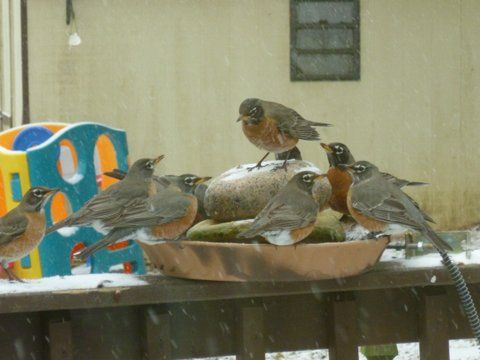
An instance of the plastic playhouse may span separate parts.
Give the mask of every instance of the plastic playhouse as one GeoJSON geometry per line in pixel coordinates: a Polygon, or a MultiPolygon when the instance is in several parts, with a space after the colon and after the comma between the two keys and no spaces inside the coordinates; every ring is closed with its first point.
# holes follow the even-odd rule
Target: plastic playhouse
{"type": "MultiPolygon", "coordinates": [[[[116,167],[126,171],[128,152],[126,133],[122,130],[115,129],[94,123],[65,124],[61,123],[39,123],[19,127],[0,133],[0,216],[18,205],[24,193],[31,187],[39,185],[62,189],[46,207],[47,226],[62,219],[79,208],[100,190],[104,189],[116,181],[102,174],[116,167]]],[[[89,228],[80,228],[76,231],[62,231],[53,233],[45,237],[40,246],[26,257],[14,263],[13,269],[20,278],[37,278],[56,275],[71,275],[71,253],[80,247],[87,246],[101,238],[100,234],[89,228]]],[[[89,261],[92,273],[108,272],[113,268],[123,267],[124,272],[145,273],[145,268],[141,248],[135,243],[130,241],[115,245],[104,251],[100,251],[91,257],[89,261]]]]}

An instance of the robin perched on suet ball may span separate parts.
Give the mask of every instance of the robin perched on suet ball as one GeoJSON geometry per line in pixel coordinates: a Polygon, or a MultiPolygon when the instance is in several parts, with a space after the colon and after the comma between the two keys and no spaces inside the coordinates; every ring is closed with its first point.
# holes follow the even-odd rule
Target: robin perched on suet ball
{"type": "MultiPolygon", "coordinates": [[[[287,152],[291,150],[295,147],[299,140],[315,141],[320,140],[319,134],[314,127],[323,127],[330,126],[330,124],[310,121],[304,118],[294,110],[278,103],[262,100],[255,98],[250,98],[243,101],[239,108],[240,117],[236,120],[242,122],[242,129],[248,140],[261,149],[269,151],[252,169],[262,167],[262,161],[267,157],[270,152],[279,153],[287,152]]],[[[286,168],[289,157],[287,153],[282,167],[286,168]]]]}

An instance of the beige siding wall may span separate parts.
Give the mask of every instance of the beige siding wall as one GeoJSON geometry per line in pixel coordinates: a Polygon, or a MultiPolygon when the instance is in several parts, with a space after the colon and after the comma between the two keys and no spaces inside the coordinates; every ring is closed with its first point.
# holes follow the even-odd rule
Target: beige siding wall
{"type": "MultiPolygon", "coordinates": [[[[74,1],[82,45],[69,49],[65,21],[65,0],[36,0],[28,3],[31,110],[33,120],[97,121],[127,129],[132,156],[168,154],[161,171],[215,174],[240,163],[257,161],[262,154],[245,139],[236,123],[238,105],[245,97],[258,97],[278,101],[291,106],[309,119],[334,123],[335,127],[323,131],[323,140],[346,142],[358,159],[369,159],[385,170],[402,177],[431,182],[432,186],[412,192],[443,228],[462,226],[480,221],[480,193],[478,177],[480,173],[480,36],[480,1],[399,0],[391,1],[361,0],[361,82],[289,82],[289,2],[285,0],[242,0],[74,1]]],[[[304,156],[325,168],[328,162],[317,143],[305,143],[300,146],[304,156]]]]}

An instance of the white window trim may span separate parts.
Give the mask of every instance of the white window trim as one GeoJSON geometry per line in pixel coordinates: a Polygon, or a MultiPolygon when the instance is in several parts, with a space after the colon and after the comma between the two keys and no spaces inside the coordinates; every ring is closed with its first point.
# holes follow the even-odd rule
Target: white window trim
{"type": "Polygon", "coordinates": [[[13,126],[18,126],[22,124],[23,110],[22,59],[21,9],[21,0],[1,0],[0,7],[1,16],[0,23],[1,28],[0,37],[0,59],[1,63],[0,80],[0,110],[5,114],[12,117],[12,122],[13,126]]]}

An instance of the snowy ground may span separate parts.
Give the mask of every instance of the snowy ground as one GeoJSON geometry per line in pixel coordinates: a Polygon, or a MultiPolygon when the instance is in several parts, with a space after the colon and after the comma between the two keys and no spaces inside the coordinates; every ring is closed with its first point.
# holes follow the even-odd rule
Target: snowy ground
{"type": "Polygon", "coordinates": [[[31,279],[27,280],[23,283],[15,282],[11,282],[7,280],[0,280],[0,294],[5,293],[19,293],[34,292],[57,291],[70,290],[89,289],[101,287],[129,287],[133,286],[146,285],[147,283],[134,275],[106,273],[108,274],[95,274],[68,276],[57,276],[39,279],[31,279]]]}
{"type": "MultiPolygon", "coordinates": [[[[454,341],[450,341],[450,360],[478,360],[480,357],[478,350],[473,340],[456,340],[454,341]]],[[[266,359],[271,360],[317,360],[328,359],[328,350],[316,350],[312,351],[302,351],[278,353],[271,353],[267,354],[266,359]]],[[[417,343],[408,343],[406,344],[398,344],[398,350],[399,354],[394,360],[416,360],[420,359],[419,354],[419,348],[417,343]]],[[[235,356],[227,356],[228,357],[205,358],[211,360],[234,360],[235,356]]],[[[366,357],[359,353],[360,360],[366,360],[366,357]]]]}

